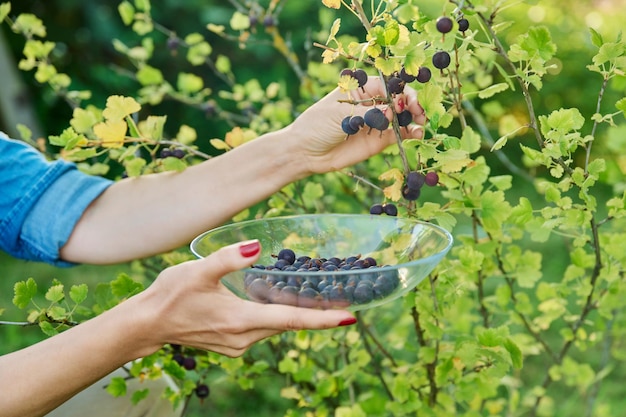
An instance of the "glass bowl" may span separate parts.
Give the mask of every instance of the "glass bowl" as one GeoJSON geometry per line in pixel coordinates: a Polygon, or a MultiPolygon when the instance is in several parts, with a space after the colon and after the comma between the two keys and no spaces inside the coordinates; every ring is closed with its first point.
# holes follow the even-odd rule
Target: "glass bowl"
{"type": "Polygon", "coordinates": [[[260,259],[248,268],[230,273],[222,278],[222,283],[238,297],[262,303],[286,304],[312,308],[341,308],[354,311],[372,308],[401,297],[420,283],[443,258],[452,246],[453,238],[446,230],[433,224],[417,220],[383,215],[347,214],[312,214],[260,219],[230,224],[205,232],[193,240],[190,247],[195,256],[202,258],[224,246],[251,239],[258,239],[262,247],[260,259]]]}

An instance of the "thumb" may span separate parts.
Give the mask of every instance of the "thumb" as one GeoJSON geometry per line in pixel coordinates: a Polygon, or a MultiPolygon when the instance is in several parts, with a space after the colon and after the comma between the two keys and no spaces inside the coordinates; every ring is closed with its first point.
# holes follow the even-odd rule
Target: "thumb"
{"type": "Polygon", "coordinates": [[[209,275],[217,282],[225,275],[234,271],[249,267],[255,263],[260,258],[261,248],[260,242],[256,239],[244,241],[220,248],[220,249],[199,261],[201,265],[201,269],[209,275]]]}

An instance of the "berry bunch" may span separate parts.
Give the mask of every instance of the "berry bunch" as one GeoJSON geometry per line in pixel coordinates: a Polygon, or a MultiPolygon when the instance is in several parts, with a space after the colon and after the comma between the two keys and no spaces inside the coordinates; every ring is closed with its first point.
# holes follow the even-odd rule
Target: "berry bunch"
{"type": "Polygon", "coordinates": [[[174,157],[175,158],[181,159],[185,157],[185,151],[181,149],[177,148],[171,149],[173,148],[165,148],[160,151],[160,158],[174,157]]]}
{"type": "Polygon", "coordinates": [[[364,126],[365,122],[362,116],[357,115],[355,116],[346,116],[342,121],[342,129],[347,135],[351,135],[356,133],[364,126]]]}
{"type": "Polygon", "coordinates": [[[398,212],[397,206],[392,203],[375,203],[370,208],[370,214],[375,215],[382,215],[383,213],[390,216],[397,216],[398,212]]]}
{"type": "Polygon", "coordinates": [[[430,186],[434,186],[438,184],[439,180],[438,174],[436,172],[432,171],[425,174],[415,171],[411,171],[406,177],[404,186],[402,192],[403,197],[407,200],[412,201],[417,200],[421,194],[421,190],[424,184],[430,186]]]}
{"type": "Polygon", "coordinates": [[[396,271],[380,271],[375,259],[358,255],[346,257],[314,258],[307,256],[297,256],[292,249],[282,249],[276,256],[276,263],[269,265],[254,265],[255,272],[248,272],[244,278],[244,286],[249,297],[257,302],[294,305],[303,307],[327,309],[337,307],[345,307],[355,304],[366,304],[374,300],[385,298],[399,286],[399,280],[396,271]],[[287,274],[268,274],[263,271],[277,271],[292,272],[287,274]],[[340,273],[342,271],[353,271],[353,274],[340,273]]]}
{"type": "Polygon", "coordinates": [[[362,69],[354,69],[354,70],[346,68],[346,69],[342,70],[340,74],[340,76],[349,76],[357,80],[358,86],[364,90],[364,87],[368,80],[368,76],[366,72],[362,69]]]}

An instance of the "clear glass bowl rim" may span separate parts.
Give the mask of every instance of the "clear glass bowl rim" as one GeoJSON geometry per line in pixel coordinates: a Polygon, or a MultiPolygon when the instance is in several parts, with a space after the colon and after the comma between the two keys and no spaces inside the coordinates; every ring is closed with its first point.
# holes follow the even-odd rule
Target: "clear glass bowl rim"
{"type": "MultiPolygon", "coordinates": [[[[432,262],[433,258],[443,257],[449,251],[453,244],[454,240],[450,232],[438,225],[426,221],[409,218],[388,216],[389,221],[404,222],[415,226],[420,225],[433,230],[443,236],[447,242],[446,246],[439,251],[428,256],[404,263],[393,265],[378,266],[367,268],[366,271],[377,272],[391,271],[402,268],[409,268],[432,262]]],[[[203,238],[209,234],[216,233],[229,228],[245,226],[263,221],[276,222],[288,220],[307,219],[313,219],[326,217],[341,218],[372,218],[377,215],[361,214],[323,213],[325,214],[303,214],[246,220],[241,222],[231,223],[214,228],[205,232],[194,238],[190,244],[190,251],[198,258],[202,258],[206,256],[199,254],[195,248],[203,238]]],[[[283,276],[296,275],[305,277],[310,276],[318,276],[325,273],[335,275],[352,275],[360,270],[316,271],[297,271],[267,270],[251,267],[240,270],[247,273],[277,276],[283,276]]]]}

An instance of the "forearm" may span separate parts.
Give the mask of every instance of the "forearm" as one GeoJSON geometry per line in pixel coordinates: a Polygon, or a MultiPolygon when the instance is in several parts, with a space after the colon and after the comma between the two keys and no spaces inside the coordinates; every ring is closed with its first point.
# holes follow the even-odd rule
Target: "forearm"
{"type": "Polygon", "coordinates": [[[126,306],[120,306],[76,327],[28,348],[0,357],[0,408],[4,417],[27,417],[44,415],[64,402],[80,391],[129,361],[151,353],[142,346],[148,345],[138,338],[143,320],[133,315],[126,306]]]}
{"type": "Polygon", "coordinates": [[[296,152],[285,151],[285,147],[294,142],[291,131],[287,128],[255,140],[204,163],[191,167],[180,173],[170,172],[123,180],[110,187],[86,211],[61,253],[62,259],[84,263],[115,263],[152,255],[184,245],[201,232],[220,225],[242,210],[266,198],[287,184],[305,175],[306,171],[296,152]]]}

